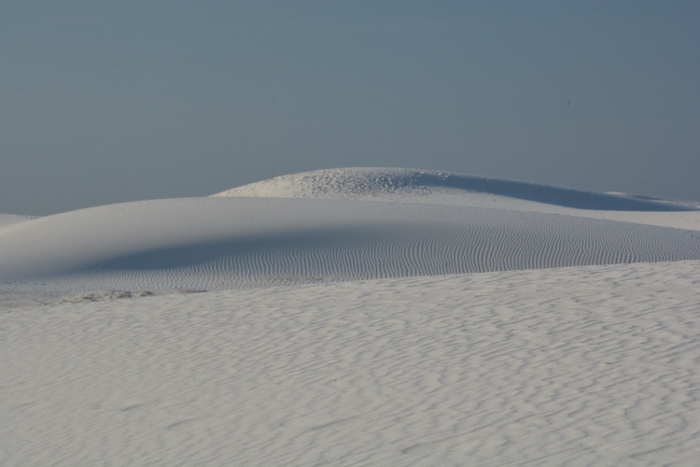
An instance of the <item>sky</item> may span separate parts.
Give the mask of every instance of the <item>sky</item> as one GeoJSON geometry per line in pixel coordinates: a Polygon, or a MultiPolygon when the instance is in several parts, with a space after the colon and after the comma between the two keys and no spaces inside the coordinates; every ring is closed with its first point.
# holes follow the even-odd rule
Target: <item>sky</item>
{"type": "Polygon", "coordinates": [[[3,0],[0,6],[0,213],[47,215],[91,206],[146,199],[203,196],[279,175],[325,168],[375,166],[431,169],[548,184],[593,191],[612,191],[700,201],[700,1],[635,0],[570,2],[552,1],[305,1],[149,1],[3,0]]]}

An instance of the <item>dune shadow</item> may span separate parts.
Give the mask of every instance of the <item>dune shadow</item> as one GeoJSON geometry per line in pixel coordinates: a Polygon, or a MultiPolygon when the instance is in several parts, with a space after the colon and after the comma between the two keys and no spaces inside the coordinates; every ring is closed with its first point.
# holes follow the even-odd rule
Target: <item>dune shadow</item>
{"type": "Polygon", "coordinates": [[[473,176],[444,174],[425,172],[415,172],[398,184],[403,187],[418,186],[446,188],[474,192],[485,193],[571,208],[591,210],[636,211],[696,211],[696,208],[674,204],[647,197],[639,197],[614,194],[588,192],[579,190],[507,180],[493,179],[473,176]]]}
{"type": "MultiPolygon", "coordinates": [[[[148,249],[97,262],[87,266],[87,270],[99,271],[140,270],[161,270],[186,268],[219,261],[225,258],[239,258],[257,256],[275,257],[280,256],[281,252],[318,250],[324,246],[356,240],[358,236],[345,230],[337,229],[324,229],[293,232],[282,232],[215,240],[197,241],[148,249]]],[[[248,268],[257,265],[245,264],[248,268]]]]}

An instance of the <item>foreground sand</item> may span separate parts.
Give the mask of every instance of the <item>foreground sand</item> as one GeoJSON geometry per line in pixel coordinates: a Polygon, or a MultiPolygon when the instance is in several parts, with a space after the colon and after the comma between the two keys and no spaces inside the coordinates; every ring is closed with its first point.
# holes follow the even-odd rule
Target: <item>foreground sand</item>
{"type": "Polygon", "coordinates": [[[700,450],[700,261],[602,266],[367,281],[140,298],[16,310],[0,314],[0,371],[3,397],[0,401],[0,465],[597,465],[696,465],[700,450]]]}

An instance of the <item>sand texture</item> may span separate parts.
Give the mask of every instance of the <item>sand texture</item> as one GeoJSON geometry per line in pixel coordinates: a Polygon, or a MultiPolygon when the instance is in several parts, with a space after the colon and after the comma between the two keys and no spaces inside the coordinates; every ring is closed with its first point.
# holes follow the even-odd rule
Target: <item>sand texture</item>
{"type": "Polygon", "coordinates": [[[35,219],[4,215],[0,235],[0,466],[18,466],[439,465],[695,466],[700,455],[700,234],[697,204],[614,194],[600,194],[436,172],[401,169],[340,169],[288,176],[225,192],[225,196],[146,201],[102,206],[35,219]]]}

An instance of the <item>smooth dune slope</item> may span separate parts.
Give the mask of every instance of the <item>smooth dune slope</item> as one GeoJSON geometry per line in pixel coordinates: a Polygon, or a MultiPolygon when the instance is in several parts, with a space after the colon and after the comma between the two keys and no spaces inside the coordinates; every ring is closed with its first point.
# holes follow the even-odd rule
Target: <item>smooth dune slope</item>
{"type": "Polygon", "coordinates": [[[700,259],[700,235],[696,232],[619,222],[540,213],[466,207],[337,200],[250,198],[192,198],[137,202],[91,208],[10,225],[0,229],[0,281],[4,290],[32,287],[70,291],[87,291],[104,288],[133,290],[214,289],[311,282],[464,273],[584,265],[700,259]]]}

